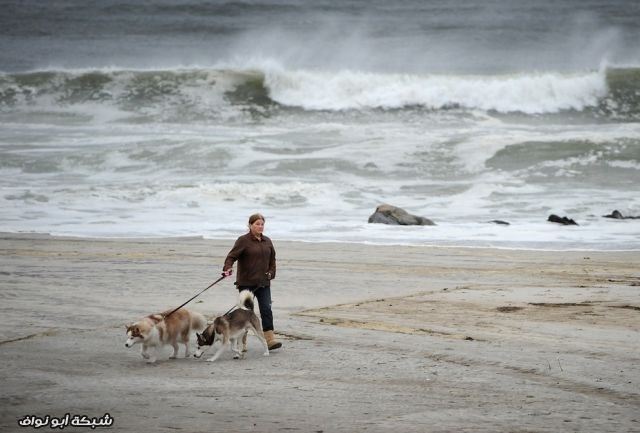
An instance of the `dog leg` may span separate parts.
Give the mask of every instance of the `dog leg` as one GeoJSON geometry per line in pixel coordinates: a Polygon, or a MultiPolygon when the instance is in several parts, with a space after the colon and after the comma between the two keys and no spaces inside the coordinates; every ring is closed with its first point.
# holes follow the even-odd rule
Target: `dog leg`
{"type": "Polygon", "coordinates": [[[174,341],[172,344],[173,350],[174,350],[173,353],[170,357],[170,359],[176,359],[178,354],[178,348],[179,350],[178,343],[174,341]]]}
{"type": "Polygon", "coordinates": [[[155,347],[153,347],[153,353],[149,355],[148,354],[147,363],[155,363],[157,358],[157,348],[155,347]]]}
{"type": "Polygon", "coordinates": [[[262,344],[264,348],[263,356],[269,356],[269,350],[268,345],[263,333],[254,327],[252,325],[252,330],[256,336],[260,341],[262,344]]]}
{"type": "Polygon", "coordinates": [[[185,341],[184,343],[185,347],[185,358],[188,358],[190,356],[189,345],[189,341],[185,341]]]}
{"type": "Polygon", "coordinates": [[[244,353],[246,353],[248,351],[247,346],[247,342],[248,330],[246,330],[244,335],[242,339],[243,346],[242,351],[244,353]]]}
{"type": "Polygon", "coordinates": [[[149,359],[149,354],[147,352],[147,346],[144,344],[142,344],[141,349],[141,356],[145,359],[149,359]]]}
{"type": "Polygon", "coordinates": [[[231,349],[234,353],[233,359],[239,359],[244,358],[244,354],[245,353],[241,352],[239,345],[240,347],[239,339],[236,338],[231,340],[231,349]]]}
{"type": "Polygon", "coordinates": [[[214,355],[214,356],[206,360],[209,362],[213,362],[216,361],[225,350],[226,349],[230,346],[230,341],[226,341],[228,342],[223,342],[220,347],[214,355]]]}

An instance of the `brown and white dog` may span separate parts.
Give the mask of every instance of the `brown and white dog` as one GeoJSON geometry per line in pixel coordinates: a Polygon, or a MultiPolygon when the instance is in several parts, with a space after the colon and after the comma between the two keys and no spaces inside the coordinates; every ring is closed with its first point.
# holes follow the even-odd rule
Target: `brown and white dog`
{"type": "Polygon", "coordinates": [[[175,359],[178,354],[178,343],[185,344],[185,357],[189,357],[189,342],[192,332],[204,330],[207,322],[205,317],[201,314],[182,308],[165,317],[172,310],[169,310],[161,314],[156,314],[150,315],[136,322],[126,326],[126,330],[128,338],[124,345],[129,348],[138,343],[142,343],[141,352],[142,357],[148,361],[146,362],[152,363],[156,361],[158,349],[166,345],[171,345],[174,350],[171,359],[175,359]],[[153,354],[148,352],[148,348],[153,348],[153,354]]]}
{"type": "Polygon", "coordinates": [[[217,317],[212,324],[208,325],[201,334],[196,333],[198,344],[194,357],[200,358],[204,352],[207,346],[211,346],[217,341],[222,341],[222,345],[212,357],[206,360],[212,362],[217,360],[224,351],[228,349],[232,350],[235,354],[234,358],[241,358],[243,355],[239,348],[239,341],[242,337],[246,346],[246,335],[250,329],[263,344],[264,349],[263,356],[269,356],[269,351],[268,346],[263,334],[260,320],[254,312],[253,293],[248,290],[242,290],[239,295],[237,309],[225,315],[217,317]]]}

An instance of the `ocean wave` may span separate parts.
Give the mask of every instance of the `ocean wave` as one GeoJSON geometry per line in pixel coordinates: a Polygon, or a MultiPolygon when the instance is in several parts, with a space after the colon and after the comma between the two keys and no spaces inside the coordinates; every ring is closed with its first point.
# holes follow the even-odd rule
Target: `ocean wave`
{"type": "Polygon", "coordinates": [[[628,117],[637,118],[640,114],[640,68],[624,68],[572,74],[546,73],[517,74],[498,76],[390,75],[344,71],[336,73],[324,73],[304,71],[268,71],[264,82],[273,100],[283,105],[300,107],[307,110],[396,109],[411,107],[420,107],[432,110],[458,109],[479,110],[502,113],[520,113],[532,115],[566,112],[588,112],[595,115],[622,118],[628,117]]]}
{"type": "Polygon", "coordinates": [[[14,74],[0,74],[0,111],[13,113],[17,110],[30,113],[37,112],[105,114],[105,109],[116,110],[108,118],[128,117],[143,121],[166,121],[205,120],[228,114],[236,103],[255,104],[258,90],[252,88],[253,83],[258,83],[257,88],[261,87],[263,76],[255,71],[234,71],[203,69],[183,70],[108,70],[42,71],[14,74]],[[244,100],[233,99],[235,94],[244,95],[244,100]],[[246,88],[251,89],[246,93],[241,92],[246,88]]]}
{"type": "Polygon", "coordinates": [[[205,120],[231,113],[245,112],[269,114],[272,109],[296,109],[304,111],[389,110],[407,109],[448,110],[480,110],[488,112],[536,115],[569,112],[584,112],[599,116],[620,119],[640,117],[640,68],[604,69],[600,71],[568,74],[554,73],[538,73],[486,76],[380,74],[367,72],[291,70],[271,65],[267,67],[227,69],[44,71],[26,73],[0,74],[0,110],[5,113],[19,111],[85,111],[83,107],[91,106],[90,113],[100,106],[112,108],[123,114],[163,121],[182,120],[205,120]]]}
{"type": "Polygon", "coordinates": [[[597,105],[599,99],[607,95],[606,79],[598,72],[572,76],[549,74],[493,77],[389,75],[381,75],[346,71],[335,74],[300,72],[281,74],[267,74],[266,84],[273,99],[285,105],[301,106],[306,109],[337,110],[368,108],[380,108],[391,109],[414,106],[419,106],[434,109],[459,108],[490,110],[501,112],[521,112],[529,114],[552,113],[569,109],[578,110],[597,105]]]}

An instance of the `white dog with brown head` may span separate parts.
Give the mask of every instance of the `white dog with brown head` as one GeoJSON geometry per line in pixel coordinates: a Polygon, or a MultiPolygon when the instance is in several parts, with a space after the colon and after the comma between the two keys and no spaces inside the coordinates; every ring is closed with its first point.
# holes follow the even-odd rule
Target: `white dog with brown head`
{"type": "Polygon", "coordinates": [[[182,308],[172,313],[169,310],[161,314],[156,314],[150,315],[136,322],[126,326],[127,338],[124,346],[131,347],[136,344],[141,344],[141,355],[147,362],[152,363],[156,361],[158,348],[161,348],[166,345],[171,345],[174,350],[171,359],[177,358],[178,352],[178,343],[185,344],[185,357],[189,357],[189,341],[193,332],[200,331],[204,329],[206,325],[206,318],[201,314],[182,308]],[[148,348],[153,348],[153,354],[148,352],[148,348]]]}

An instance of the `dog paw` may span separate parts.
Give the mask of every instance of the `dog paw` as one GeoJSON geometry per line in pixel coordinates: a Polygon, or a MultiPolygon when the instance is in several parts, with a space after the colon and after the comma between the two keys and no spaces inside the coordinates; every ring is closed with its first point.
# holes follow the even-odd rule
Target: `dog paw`
{"type": "Polygon", "coordinates": [[[264,354],[263,352],[263,356],[268,357],[269,356],[269,352],[265,352],[264,354]]]}
{"type": "Polygon", "coordinates": [[[241,356],[237,354],[233,356],[233,359],[240,359],[241,357],[241,356]]]}

